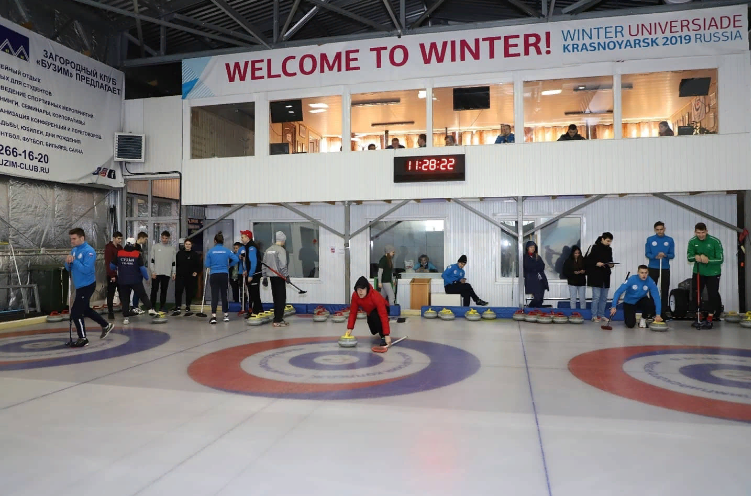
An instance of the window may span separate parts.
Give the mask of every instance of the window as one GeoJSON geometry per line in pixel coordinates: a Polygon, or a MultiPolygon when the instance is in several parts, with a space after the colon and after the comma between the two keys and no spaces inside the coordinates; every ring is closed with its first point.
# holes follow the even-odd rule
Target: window
{"type": "Polygon", "coordinates": [[[613,139],[613,78],[609,76],[571,79],[535,81],[524,81],[524,142],[545,142],[571,139],[613,139]],[[570,138],[566,138],[571,125],[577,126],[570,134],[570,138]]]}
{"type": "Polygon", "coordinates": [[[717,69],[700,70],[680,71],[622,75],[622,96],[623,138],[629,138],[703,134],[713,134],[718,132],[717,69]]]}
{"type": "Polygon", "coordinates": [[[319,227],[311,223],[293,222],[258,222],[253,224],[254,240],[262,252],[275,242],[276,231],[282,231],[286,236],[285,248],[287,252],[287,260],[289,276],[300,278],[319,278],[319,227]]]}
{"type": "Polygon", "coordinates": [[[167,230],[171,235],[171,244],[177,249],[180,236],[179,224],[180,214],[180,181],[177,177],[169,179],[126,180],[126,201],[125,236],[136,238],[139,232],[147,233],[149,240],[145,248],[148,252],[148,245],[160,242],[161,232],[167,230]]]}
{"type": "Polygon", "coordinates": [[[441,273],[445,269],[444,254],[444,220],[416,220],[414,221],[383,221],[373,224],[370,229],[371,241],[371,252],[370,256],[371,268],[371,276],[377,275],[377,267],[378,263],[385,253],[385,247],[391,244],[395,249],[393,267],[400,272],[411,272],[419,269],[419,260],[422,255],[427,255],[428,261],[434,268],[427,270],[441,273]]]}
{"type": "Polygon", "coordinates": [[[457,145],[471,145],[494,144],[498,138],[500,143],[513,142],[514,118],[513,83],[471,87],[437,88],[433,89],[433,146],[447,146],[446,136],[451,136],[457,145]]]}
{"type": "MultiPolygon", "coordinates": [[[[536,232],[525,236],[524,245],[530,240],[535,242],[538,246],[538,251],[545,263],[545,273],[549,280],[562,279],[563,264],[570,254],[572,245],[580,246],[582,253],[586,252],[586,248],[581,248],[582,217],[566,217],[560,219],[536,232]]],[[[501,278],[518,277],[518,246],[516,237],[501,231],[501,253],[500,274],[501,278]]],[[[541,217],[524,221],[524,230],[528,231],[547,221],[550,217],[541,217]]],[[[500,221],[516,232],[516,221],[508,220],[500,221]]]]}
{"type": "Polygon", "coordinates": [[[397,147],[406,148],[417,148],[420,135],[426,132],[426,90],[410,90],[360,94],[352,94],[351,99],[351,114],[352,150],[363,150],[392,148],[395,143],[397,147]]]}
{"type": "Polygon", "coordinates": [[[326,96],[320,97],[274,101],[270,102],[270,155],[286,154],[339,152],[341,148],[341,129],[342,121],[341,96],[326,96]]]}
{"type": "Polygon", "coordinates": [[[195,159],[255,156],[255,103],[240,103],[214,106],[195,107],[191,108],[191,158],[195,159]]]}

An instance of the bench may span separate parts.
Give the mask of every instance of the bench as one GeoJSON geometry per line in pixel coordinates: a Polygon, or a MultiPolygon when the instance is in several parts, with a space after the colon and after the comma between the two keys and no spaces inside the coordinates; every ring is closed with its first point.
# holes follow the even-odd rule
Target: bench
{"type": "Polygon", "coordinates": [[[461,294],[432,293],[430,296],[431,306],[438,306],[442,307],[455,306],[461,306],[461,294]]]}

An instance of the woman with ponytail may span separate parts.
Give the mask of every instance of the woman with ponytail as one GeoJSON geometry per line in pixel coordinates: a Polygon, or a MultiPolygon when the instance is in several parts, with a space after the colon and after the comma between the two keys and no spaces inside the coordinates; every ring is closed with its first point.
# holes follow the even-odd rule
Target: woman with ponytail
{"type": "Polygon", "coordinates": [[[613,235],[609,232],[605,232],[598,237],[594,245],[590,247],[585,261],[586,265],[587,285],[592,288],[592,322],[598,322],[605,317],[605,312],[610,284],[611,269],[614,268],[611,244],[613,240],[613,235]]]}

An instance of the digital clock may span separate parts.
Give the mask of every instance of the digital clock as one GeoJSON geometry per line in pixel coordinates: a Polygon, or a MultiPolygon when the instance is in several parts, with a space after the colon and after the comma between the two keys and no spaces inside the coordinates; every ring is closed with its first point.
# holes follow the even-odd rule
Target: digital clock
{"type": "Polygon", "coordinates": [[[415,182],[446,181],[465,181],[465,154],[458,155],[405,156],[400,156],[394,157],[394,183],[415,182]]]}

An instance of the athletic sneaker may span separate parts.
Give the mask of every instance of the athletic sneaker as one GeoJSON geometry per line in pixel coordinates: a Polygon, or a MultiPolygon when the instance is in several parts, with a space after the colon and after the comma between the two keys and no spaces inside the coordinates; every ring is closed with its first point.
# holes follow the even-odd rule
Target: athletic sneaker
{"type": "Polygon", "coordinates": [[[129,325],[129,323],[130,323],[128,318],[127,317],[123,319],[123,325],[129,325]]]}
{"type": "Polygon", "coordinates": [[[183,315],[187,317],[189,316],[192,316],[193,314],[193,312],[189,310],[186,310],[185,314],[183,315]]]}
{"type": "Polygon", "coordinates": [[[599,323],[601,319],[598,317],[592,317],[592,322],[597,323],[599,323]]]}
{"type": "Polygon", "coordinates": [[[108,316],[108,320],[113,320],[115,319],[115,315],[113,313],[109,313],[108,316]]]}
{"type": "Polygon", "coordinates": [[[181,315],[181,311],[180,309],[176,309],[172,311],[171,316],[177,316],[181,315]]]}
{"type": "Polygon", "coordinates": [[[114,324],[112,323],[108,323],[107,326],[103,327],[102,332],[100,336],[100,340],[106,337],[112,330],[114,328],[114,324]]]}
{"type": "MultiPolygon", "coordinates": [[[[159,314],[153,308],[148,311],[149,316],[154,317],[158,316],[159,314]]],[[[141,313],[143,313],[142,311],[141,313]]]]}
{"type": "Polygon", "coordinates": [[[216,317],[211,317],[210,321],[208,322],[211,324],[216,324],[217,322],[217,321],[216,317]]]}
{"type": "Polygon", "coordinates": [[[225,313],[223,320],[223,322],[229,322],[230,320],[228,315],[226,314],[225,313]]]}
{"type": "Polygon", "coordinates": [[[387,341],[386,343],[385,337],[383,338],[381,338],[380,342],[380,346],[387,346],[387,341]]]}
{"type": "Polygon", "coordinates": [[[280,322],[273,322],[273,327],[284,327],[288,326],[288,323],[284,321],[280,322]]]}
{"type": "Polygon", "coordinates": [[[140,315],[146,312],[140,308],[137,307],[132,309],[132,313],[135,315],[140,315]]]}
{"type": "Polygon", "coordinates": [[[81,348],[87,346],[88,346],[89,342],[87,338],[80,338],[72,344],[71,347],[77,348],[81,348]]]}
{"type": "Polygon", "coordinates": [[[713,321],[706,320],[701,323],[701,329],[712,329],[713,327],[713,321]]]}
{"type": "Polygon", "coordinates": [[[639,322],[639,328],[647,328],[647,326],[646,319],[642,318],[641,318],[639,322]]]}
{"type": "Polygon", "coordinates": [[[475,303],[479,306],[488,306],[488,302],[483,300],[479,300],[475,303]]]}

